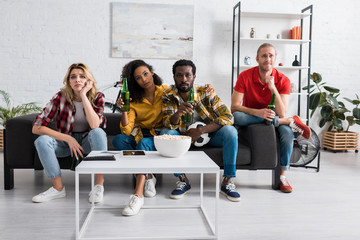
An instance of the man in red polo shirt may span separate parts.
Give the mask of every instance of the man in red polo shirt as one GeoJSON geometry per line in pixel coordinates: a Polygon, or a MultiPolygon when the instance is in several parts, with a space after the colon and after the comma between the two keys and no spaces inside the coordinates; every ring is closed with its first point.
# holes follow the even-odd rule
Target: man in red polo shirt
{"type": "Polygon", "coordinates": [[[264,43],[258,48],[256,60],[259,66],[241,72],[236,83],[232,97],[231,110],[233,113],[235,125],[240,126],[246,126],[251,124],[262,123],[266,120],[271,122],[279,133],[280,139],[280,162],[281,166],[280,187],[280,191],[288,193],[292,192],[292,188],[287,180],[285,176],[285,171],[288,170],[293,147],[293,138],[294,140],[293,130],[297,131],[305,138],[309,139],[311,134],[309,127],[302,123],[299,117],[295,116],[286,118],[285,115],[288,109],[291,81],[283,74],[274,68],[276,57],[276,50],[274,46],[268,43],[264,43]],[[275,111],[267,108],[274,93],[276,95],[275,102],[275,111]]]}

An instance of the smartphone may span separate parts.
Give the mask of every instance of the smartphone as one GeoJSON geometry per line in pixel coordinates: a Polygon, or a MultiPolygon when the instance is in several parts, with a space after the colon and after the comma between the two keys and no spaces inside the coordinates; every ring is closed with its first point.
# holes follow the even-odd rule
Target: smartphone
{"type": "Polygon", "coordinates": [[[123,152],[123,156],[144,156],[145,154],[145,152],[141,150],[126,150],[124,151],[123,152]]]}

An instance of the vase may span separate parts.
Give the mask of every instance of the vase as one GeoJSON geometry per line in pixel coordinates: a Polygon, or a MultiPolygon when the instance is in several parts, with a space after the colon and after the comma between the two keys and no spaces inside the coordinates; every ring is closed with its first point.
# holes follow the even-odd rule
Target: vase
{"type": "Polygon", "coordinates": [[[250,38],[255,38],[256,34],[254,28],[251,28],[250,34],[250,38]]]}
{"type": "Polygon", "coordinates": [[[244,64],[247,65],[251,65],[251,58],[249,56],[245,56],[244,59],[244,64]]]}

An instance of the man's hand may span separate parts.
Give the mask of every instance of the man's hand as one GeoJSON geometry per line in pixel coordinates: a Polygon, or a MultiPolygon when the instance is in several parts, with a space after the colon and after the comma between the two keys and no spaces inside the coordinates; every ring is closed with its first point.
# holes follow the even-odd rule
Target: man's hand
{"type": "Polygon", "coordinates": [[[192,139],[192,143],[193,143],[199,139],[202,134],[201,128],[190,128],[192,129],[188,129],[186,132],[186,135],[191,137],[192,139]]]}
{"type": "Polygon", "coordinates": [[[265,84],[269,84],[268,85],[269,90],[273,93],[276,88],[274,81],[274,77],[272,76],[267,76],[265,80],[265,84]]]}
{"type": "Polygon", "coordinates": [[[184,103],[181,103],[178,109],[178,113],[185,114],[187,113],[192,114],[194,113],[193,108],[193,107],[190,103],[186,102],[182,102],[184,103]]]}
{"type": "Polygon", "coordinates": [[[214,88],[213,85],[209,84],[205,84],[206,89],[205,90],[206,93],[211,93],[211,92],[216,90],[214,88]]]}
{"type": "Polygon", "coordinates": [[[175,124],[174,125],[178,124],[182,115],[187,113],[192,114],[194,113],[193,108],[193,107],[190,103],[184,102],[182,103],[181,103],[179,107],[177,112],[175,112],[170,119],[171,124],[175,124]]]}
{"type": "Polygon", "coordinates": [[[263,118],[269,121],[272,121],[273,118],[275,118],[275,113],[274,111],[270,109],[265,108],[263,109],[257,109],[257,113],[256,116],[262,118],[263,118]]]}

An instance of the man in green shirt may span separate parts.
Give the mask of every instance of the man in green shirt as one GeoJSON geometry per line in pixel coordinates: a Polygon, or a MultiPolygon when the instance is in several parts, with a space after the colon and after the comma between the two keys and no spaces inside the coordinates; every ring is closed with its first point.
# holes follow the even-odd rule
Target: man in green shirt
{"type": "MultiPolygon", "coordinates": [[[[240,201],[240,195],[236,190],[232,178],[236,178],[236,161],[238,145],[237,131],[233,126],[233,117],[230,111],[213,90],[208,94],[203,87],[194,85],[196,74],[196,66],[192,61],[186,60],[179,60],[173,66],[173,75],[175,83],[164,90],[163,98],[164,126],[168,128],[167,134],[177,135],[181,134],[191,136],[193,144],[202,134],[209,133],[211,138],[207,146],[223,146],[224,176],[221,191],[230,201],[240,201]],[[207,125],[197,128],[187,129],[190,124],[197,121],[203,122],[207,125]],[[188,124],[184,119],[186,113],[193,114],[193,122],[188,124]],[[194,108],[190,103],[186,103],[193,88],[194,108]]],[[[170,197],[174,199],[180,199],[192,188],[185,174],[174,174],[181,180],[177,182],[176,189],[172,191],[170,197]]]]}

